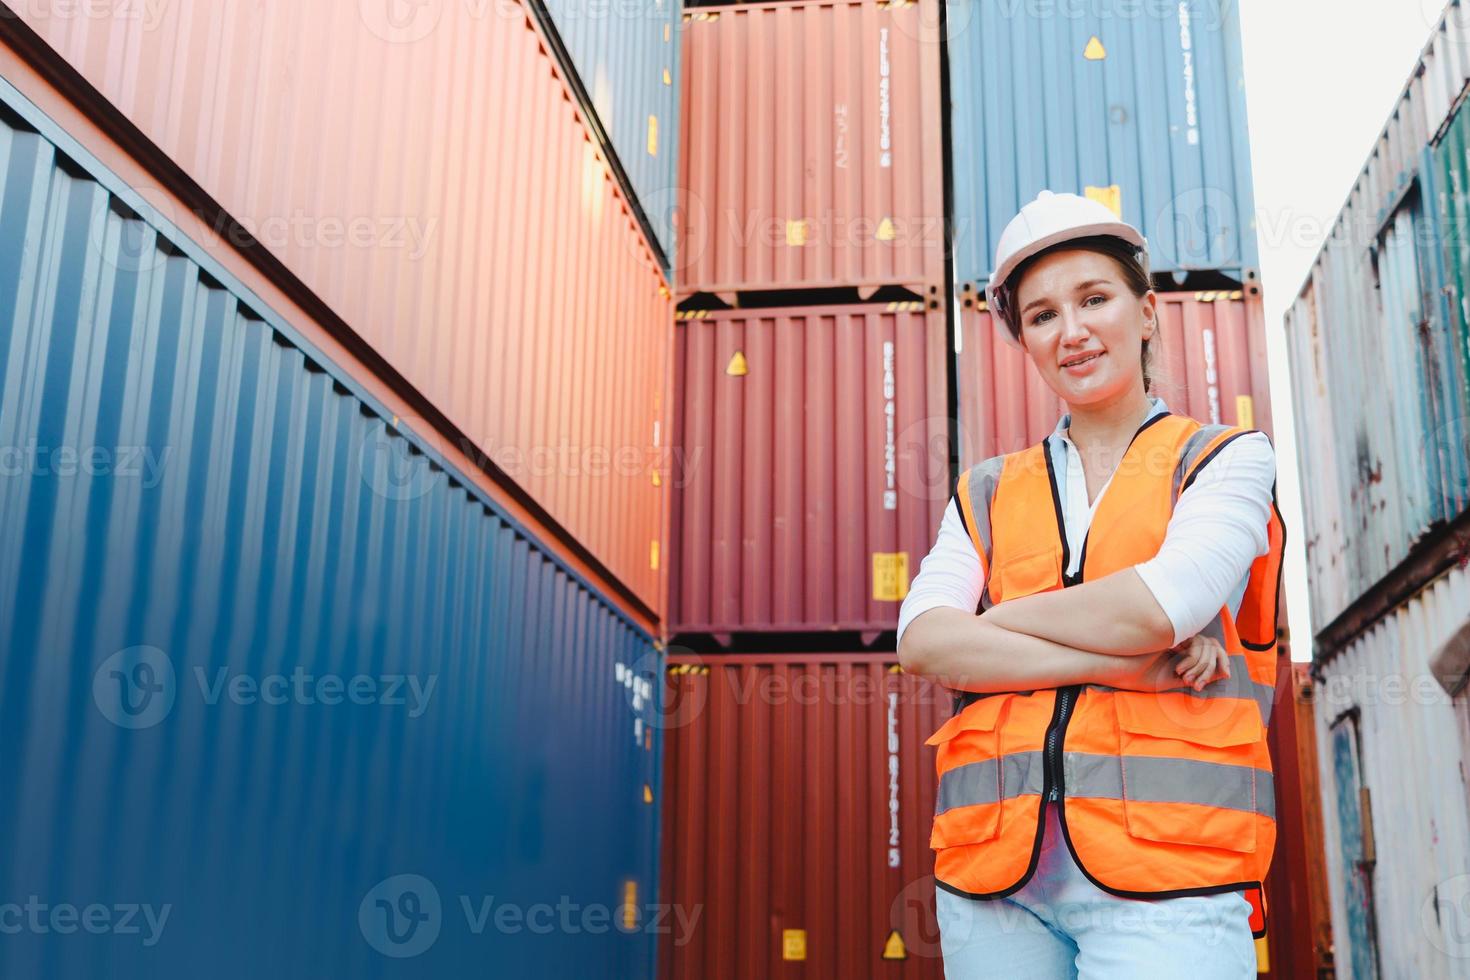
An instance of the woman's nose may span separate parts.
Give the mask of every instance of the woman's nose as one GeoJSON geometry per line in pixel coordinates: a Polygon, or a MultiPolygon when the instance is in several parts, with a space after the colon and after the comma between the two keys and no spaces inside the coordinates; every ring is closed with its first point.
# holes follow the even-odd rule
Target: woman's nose
{"type": "Polygon", "coordinates": [[[1067,307],[1061,311],[1061,343],[1070,345],[1085,341],[1089,335],[1089,331],[1084,322],[1082,311],[1072,307],[1067,307]]]}

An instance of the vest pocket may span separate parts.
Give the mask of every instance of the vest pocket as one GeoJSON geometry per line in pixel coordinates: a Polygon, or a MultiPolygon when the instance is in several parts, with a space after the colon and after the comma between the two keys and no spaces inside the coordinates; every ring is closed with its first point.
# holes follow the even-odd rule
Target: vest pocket
{"type": "Polygon", "coordinates": [[[1133,837],[1169,843],[1204,846],[1248,853],[1255,852],[1259,794],[1270,789],[1257,783],[1258,743],[1266,736],[1256,706],[1250,702],[1232,702],[1202,719],[1170,708],[1175,699],[1190,697],[1184,694],[1117,691],[1113,696],[1120,733],[1120,781],[1127,832],[1133,837]]]}
{"type": "Polygon", "coordinates": [[[935,817],[930,843],[933,849],[983,842],[999,835],[1002,797],[1001,761],[999,757],[999,723],[1005,707],[1015,695],[1003,693],[981,699],[946,721],[925,743],[937,747],[937,768],[940,778],[935,817]]]}
{"type": "Polygon", "coordinates": [[[999,563],[994,574],[999,595],[997,602],[1039,593],[1059,586],[1061,582],[1061,569],[1060,552],[1053,546],[1041,551],[1009,559],[999,563]]]}

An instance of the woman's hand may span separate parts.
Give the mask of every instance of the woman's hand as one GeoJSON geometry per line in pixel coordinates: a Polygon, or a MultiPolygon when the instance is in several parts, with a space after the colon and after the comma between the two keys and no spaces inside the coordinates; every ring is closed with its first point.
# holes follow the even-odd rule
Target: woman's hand
{"type": "Polygon", "coordinates": [[[1152,693],[1178,686],[1179,681],[1174,668],[1178,655],[1173,648],[1154,653],[1134,656],[1114,656],[1106,658],[1114,665],[1107,676],[1099,678],[1100,682],[1119,689],[1152,693]]]}
{"type": "Polygon", "coordinates": [[[1197,635],[1173,648],[1155,653],[1137,656],[1109,658],[1115,667],[1113,675],[1101,682],[1117,688],[1151,693],[1186,686],[1199,690],[1216,679],[1229,676],[1228,654],[1216,640],[1203,635],[1197,635]]]}
{"type": "Polygon", "coordinates": [[[1206,685],[1220,678],[1230,676],[1228,653],[1218,641],[1202,634],[1198,634],[1173,648],[1171,652],[1178,653],[1174,665],[1174,673],[1187,685],[1198,691],[1206,685]]]}

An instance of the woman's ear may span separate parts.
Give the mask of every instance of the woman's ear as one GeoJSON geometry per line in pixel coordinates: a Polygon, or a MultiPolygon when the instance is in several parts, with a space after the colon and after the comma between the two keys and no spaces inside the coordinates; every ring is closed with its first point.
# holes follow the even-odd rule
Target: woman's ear
{"type": "Polygon", "coordinates": [[[1142,304],[1144,308],[1143,340],[1150,340],[1158,329],[1157,316],[1157,302],[1155,293],[1151,288],[1142,299],[1142,304]]]}

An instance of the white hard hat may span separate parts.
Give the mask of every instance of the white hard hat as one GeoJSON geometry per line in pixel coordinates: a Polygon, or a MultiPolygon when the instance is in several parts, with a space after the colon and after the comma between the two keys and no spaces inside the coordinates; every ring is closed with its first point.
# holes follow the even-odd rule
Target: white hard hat
{"type": "Polygon", "coordinates": [[[986,288],[986,297],[997,331],[1005,342],[1020,350],[1021,344],[1011,334],[999,313],[996,292],[1024,260],[1054,245],[1079,238],[1104,235],[1117,237],[1146,252],[1146,238],[1133,226],[1123,221],[1105,204],[1079,195],[1043,190],[1010,221],[1002,233],[997,249],[995,271],[986,288]]]}

